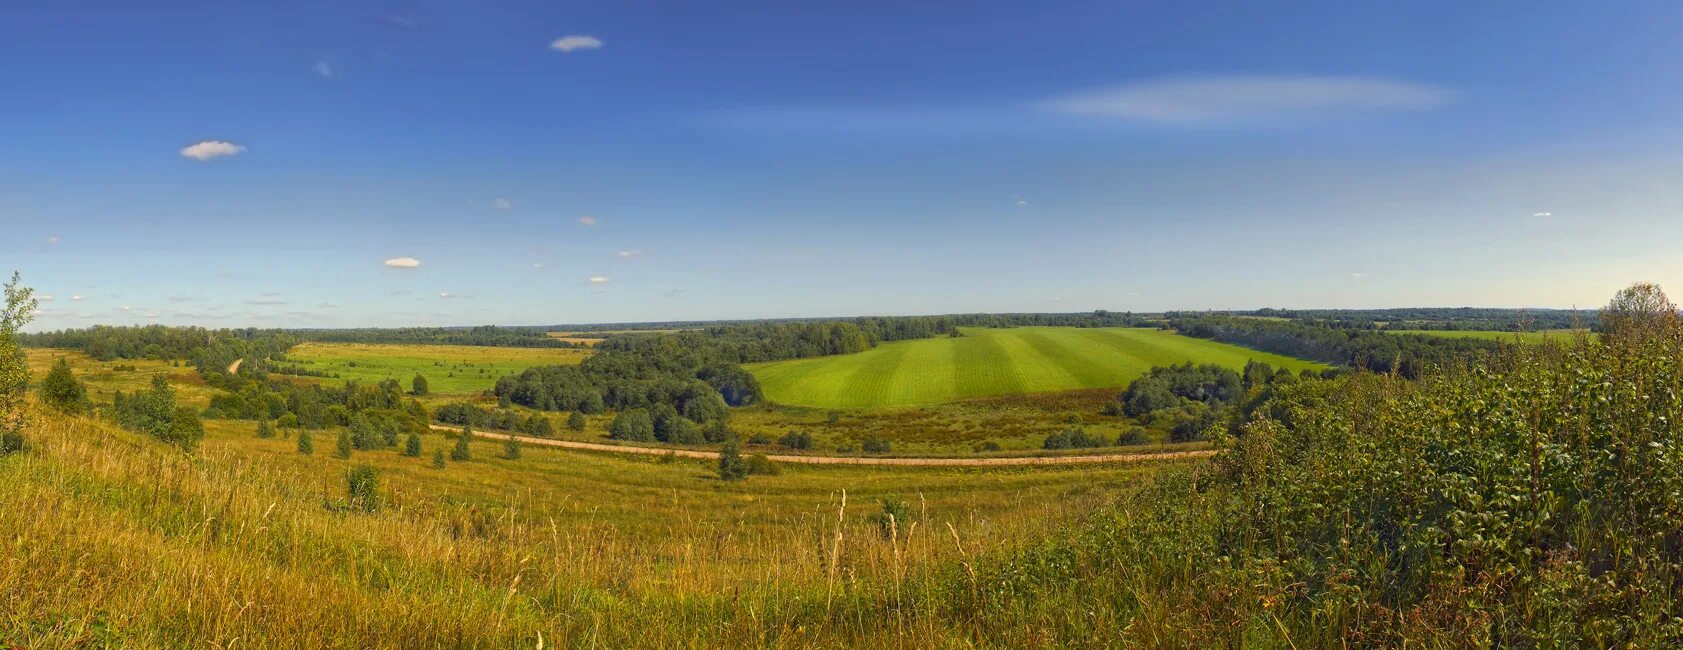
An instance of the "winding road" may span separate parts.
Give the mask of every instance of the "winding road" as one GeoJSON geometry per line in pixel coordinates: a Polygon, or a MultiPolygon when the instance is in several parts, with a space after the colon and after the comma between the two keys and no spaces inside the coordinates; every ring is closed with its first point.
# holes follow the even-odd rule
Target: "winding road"
{"type": "MultiPolygon", "coordinates": [[[[1017,466],[1136,462],[1205,458],[1215,455],[1215,450],[1144,453],[1122,453],[1058,456],[993,457],[979,458],[894,458],[800,455],[766,455],[769,460],[782,463],[825,465],[918,466],[1017,466]]],[[[615,453],[681,457],[699,459],[718,459],[718,452],[683,449],[617,445],[521,436],[509,434],[475,431],[475,437],[493,440],[506,440],[512,437],[524,444],[572,449],[615,453]]],[[[431,429],[457,433],[461,427],[431,424],[431,429]]]]}

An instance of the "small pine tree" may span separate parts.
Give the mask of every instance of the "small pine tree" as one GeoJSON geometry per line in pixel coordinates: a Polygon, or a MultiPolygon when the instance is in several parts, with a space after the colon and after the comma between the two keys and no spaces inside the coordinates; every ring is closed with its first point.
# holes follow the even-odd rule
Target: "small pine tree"
{"type": "Polygon", "coordinates": [[[353,510],[365,512],[372,512],[378,510],[380,503],[380,498],[378,492],[378,474],[370,465],[360,464],[347,472],[347,494],[349,506],[353,510]]]}
{"type": "Polygon", "coordinates": [[[339,435],[336,453],[336,458],[346,459],[350,458],[354,447],[351,435],[348,430],[342,430],[339,435]]]}
{"type": "Polygon", "coordinates": [[[68,413],[82,413],[87,411],[90,407],[85,386],[80,381],[76,380],[66,359],[60,357],[40,384],[39,394],[43,402],[56,409],[68,413]]]}
{"type": "Polygon", "coordinates": [[[742,480],[748,476],[748,467],[741,454],[739,444],[733,440],[723,446],[720,453],[718,474],[721,480],[729,481],[742,480]]]}
{"type": "Polygon", "coordinates": [[[417,396],[424,396],[428,394],[429,388],[427,379],[423,376],[418,374],[412,379],[412,393],[417,396]]]}
{"type": "Polygon", "coordinates": [[[513,435],[508,435],[504,447],[504,458],[510,460],[516,460],[520,459],[521,449],[520,443],[517,437],[513,435]]]}
{"type": "Polygon", "coordinates": [[[436,449],[435,450],[432,463],[435,468],[442,469],[446,467],[446,461],[444,452],[442,448],[436,449]]]}
{"type": "Polygon", "coordinates": [[[313,437],[309,430],[302,430],[299,434],[297,446],[298,453],[305,455],[313,455],[313,437]]]}
{"type": "Polygon", "coordinates": [[[265,439],[269,439],[275,437],[275,430],[267,419],[260,419],[256,428],[256,437],[265,439]]]}
{"type": "Polygon", "coordinates": [[[471,460],[471,453],[470,442],[473,436],[471,425],[464,425],[461,433],[451,453],[450,460],[460,462],[471,460]]]}
{"type": "Polygon", "coordinates": [[[404,455],[411,457],[419,457],[422,453],[422,442],[418,433],[411,432],[406,441],[404,455]]]}
{"type": "Polygon", "coordinates": [[[576,432],[582,432],[586,426],[586,419],[582,413],[578,411],[574,411],[567,417],[566,424],[568,428],[576,432]]]}

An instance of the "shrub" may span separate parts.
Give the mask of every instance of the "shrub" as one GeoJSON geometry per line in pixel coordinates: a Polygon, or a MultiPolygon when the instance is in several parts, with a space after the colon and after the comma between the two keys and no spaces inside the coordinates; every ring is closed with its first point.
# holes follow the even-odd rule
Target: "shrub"
{"type": "Polygon", "coordinates": [[[1002,449],[1001,445],[997,442],[993,440],[987,440],[980,443],[974,447],[974,450],[978,452],[996,452],[1002,449]]]}
{"type": "Polygon", "coordinates": [[[308,430],[300,431],[297,444],[297,452],[304,455],[313,455],[313,436],[308,430]]]}
{"type": "Polygon", "coordinates": [[[412,379],[411,386],[411,391],[413,395],[420,396],[424,396],[428,394],[429,388],[427,379],[423,376],[418,374],[412,379]]]}
{"type": "Polygon", "coordinates": [[[1147,442],[1147,431],[1144,427],[1134,426],[1123,431],[1118,437],[1116,445],[1132,445],[1141,444],[1147,442]]]}
{"type": "Polygon", "coordinates": [[[343,430],[339,433],[335,457],[343,459],[347,459],[351,458],[354,446],[352,434],[347,430],[343,430]]]}
{"type": "Polygon", "coordinates": [[[521,456],[521,446],[517,436],[510,435],[505,438],[503,457],[508,460],[518,460],[521,456]]]}
{"type": "Polygon", "coordinates": [[[256,437],[264,439],[271,439],[276,435],[273,427],[267,419],[260,419],[257,424],[255,433],[256,437]]]}
{"type": "Polygon", "coordinates": [[[378,492],[378,474],[371,466],[361,463],[347,472],[347,498],[350,509],[363,512],[374,512],[380,507],[380,498],[378,492]]]}
{"type": "Polygon", "coordinates": [[[779,445],[785,448],[795,450],[809,450],[813,448],[813,438],[811,434],[805,431],[792,431],[779,439],[779,445]]]}
{"type": "Polygon", "coordinates": [[[12,430],[0,432],[0,455],[19,453],[25,450],[24,438],[21,433],[12,430]]]}
{"type": "Polygon", "coordinates": [[[574,411],[569,414],[566,423],[568,428],[576,432],[581,432],[585,430],[586,426],[586,418],[580,411],[574,411]]]}
{"type": "Polygon", "coordinates": [[[649,412],[638,407],[620,412],[611,423],[609,430],[609,437],[618,440],[646,442],[655,440],[653,424],[649,412]]]}
{"type": "Polygon", "coordinates": [[[891,444],[889,440],[873,436],[866,436],[861,443],[861,449],[866,453],[887,453],[891,452],[891,444]]]}
{"type": "Polygon", "coordinates": [[[1078,427],[1069,427],[1060,432],[1049,435],[1043,442],[1043,448],[1047,450],[1057,450],[1099,447],[1105,444],[1103,439],[1098,436],[1088,434],[1085,430],[1078,427]]]}
{"type": "Polygon", "coordinates": [[[446,468],[446,461],[444,452],[442,448],[435,449],[432,462],[434,468],[441,469],[446,468]]]}
{"type": "Polygon", "coordinates": [[[740,452],[739,446],[733,441],[725,444],[721,449],[719,458],[718,473],[720,479],[727,481],[743,480],[748,474],[748,467],[740,452]]]}
{"type": "Polygon", "coordinates": [[[450,456],[450,460],[458,462],[470,461],[472,456],[470,446],[473,435],[471,425],[464,425],[455,445],[452,450],[450,456]]]}
{"type": "Polygon", "coordinates": [[[90,407],[85,386],[74,377],[70,366],[66,359],[60,357],[40,384],[39,393],[42,402],[51,408],[68,413],[85,413],[90,407]]]}
{"type": "Polygon", "coordinates": [[[768,445],[773,443],[772,439],[769,435],[762,433],[754,433],[747,439],[747,443],[753,445],[768,445]]]}
{"type": "Polygon", "coordinates": [[[419,457],[422,453],[422,441],[419,433],[411,432],[407,438],[404,453],[405,456],[412,457],[419,457]]]}
{"type": "Polygon", "coordinates": [[[781,474],[781,467],[773,461],[763,454],[752,454],[745,459],[747,475],[760,475],[775,476],[781,474]]]}
{"type": "Polygon", "coordinates": [[[905,503],[897,497],[885,497],[881,502],[881,511],[874,517],[879,527],[879,531],[885,540],[893,540],[902,532],[906,531],[911,519],[910,511],[905,503]]]}

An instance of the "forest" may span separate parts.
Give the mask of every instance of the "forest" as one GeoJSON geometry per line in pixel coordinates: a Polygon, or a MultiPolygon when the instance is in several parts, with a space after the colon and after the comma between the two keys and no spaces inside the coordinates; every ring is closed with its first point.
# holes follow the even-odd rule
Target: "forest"
{"type": "Polygon", "coordinates": [[[1494,341],[1389,333],[1368,329],[1337,328],[1294,321],[1210,315],[1171,318],[1164,326],[1184,335],[1238,345],[1258,350],[1383,373],[1395,371],[1407,379],[1417,378],[1429,366],[1449,364],[1476,358],[1499,348],[1502,344],[1494,341]]]}

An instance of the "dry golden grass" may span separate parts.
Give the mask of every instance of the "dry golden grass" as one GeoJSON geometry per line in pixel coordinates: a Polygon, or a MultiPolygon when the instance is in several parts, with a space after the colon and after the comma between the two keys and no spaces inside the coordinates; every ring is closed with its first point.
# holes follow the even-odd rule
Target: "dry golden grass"
{"type": "Polygon", "coordinates": [[[422,460],[389,451],[359,452],[350,462],[329,458],[330,437],[317,433],[317,456],[296,455],[293,440],[252,438],[249,423],[214,422],[202,451],[191,457],[96,419],[43,415],[29,433],[30,451],[0,462],[0,646],[253,647],[504,647],[563,646],[828,646],[881,638],[906,647],[964,644],[965,632],[928,617],[901,616],[896,605],[917,590],[936,590],[971,557],[1035,540],[1151,471],[1140,467],[1020,470],[797,468],[739,483],[719,482],[708,465],[529,448],[518,462],[495,458],[496,444],[476,444],[476,460],[435,470],[425,458],[446,439],[428,435],[422,460]],[[341,512],[345,470],[357,462],[378,467],[386,506],[373,515],[341,512]],[[904,497],[915,517],[886,540],[874,520],[880,497],[904,497]]]}

